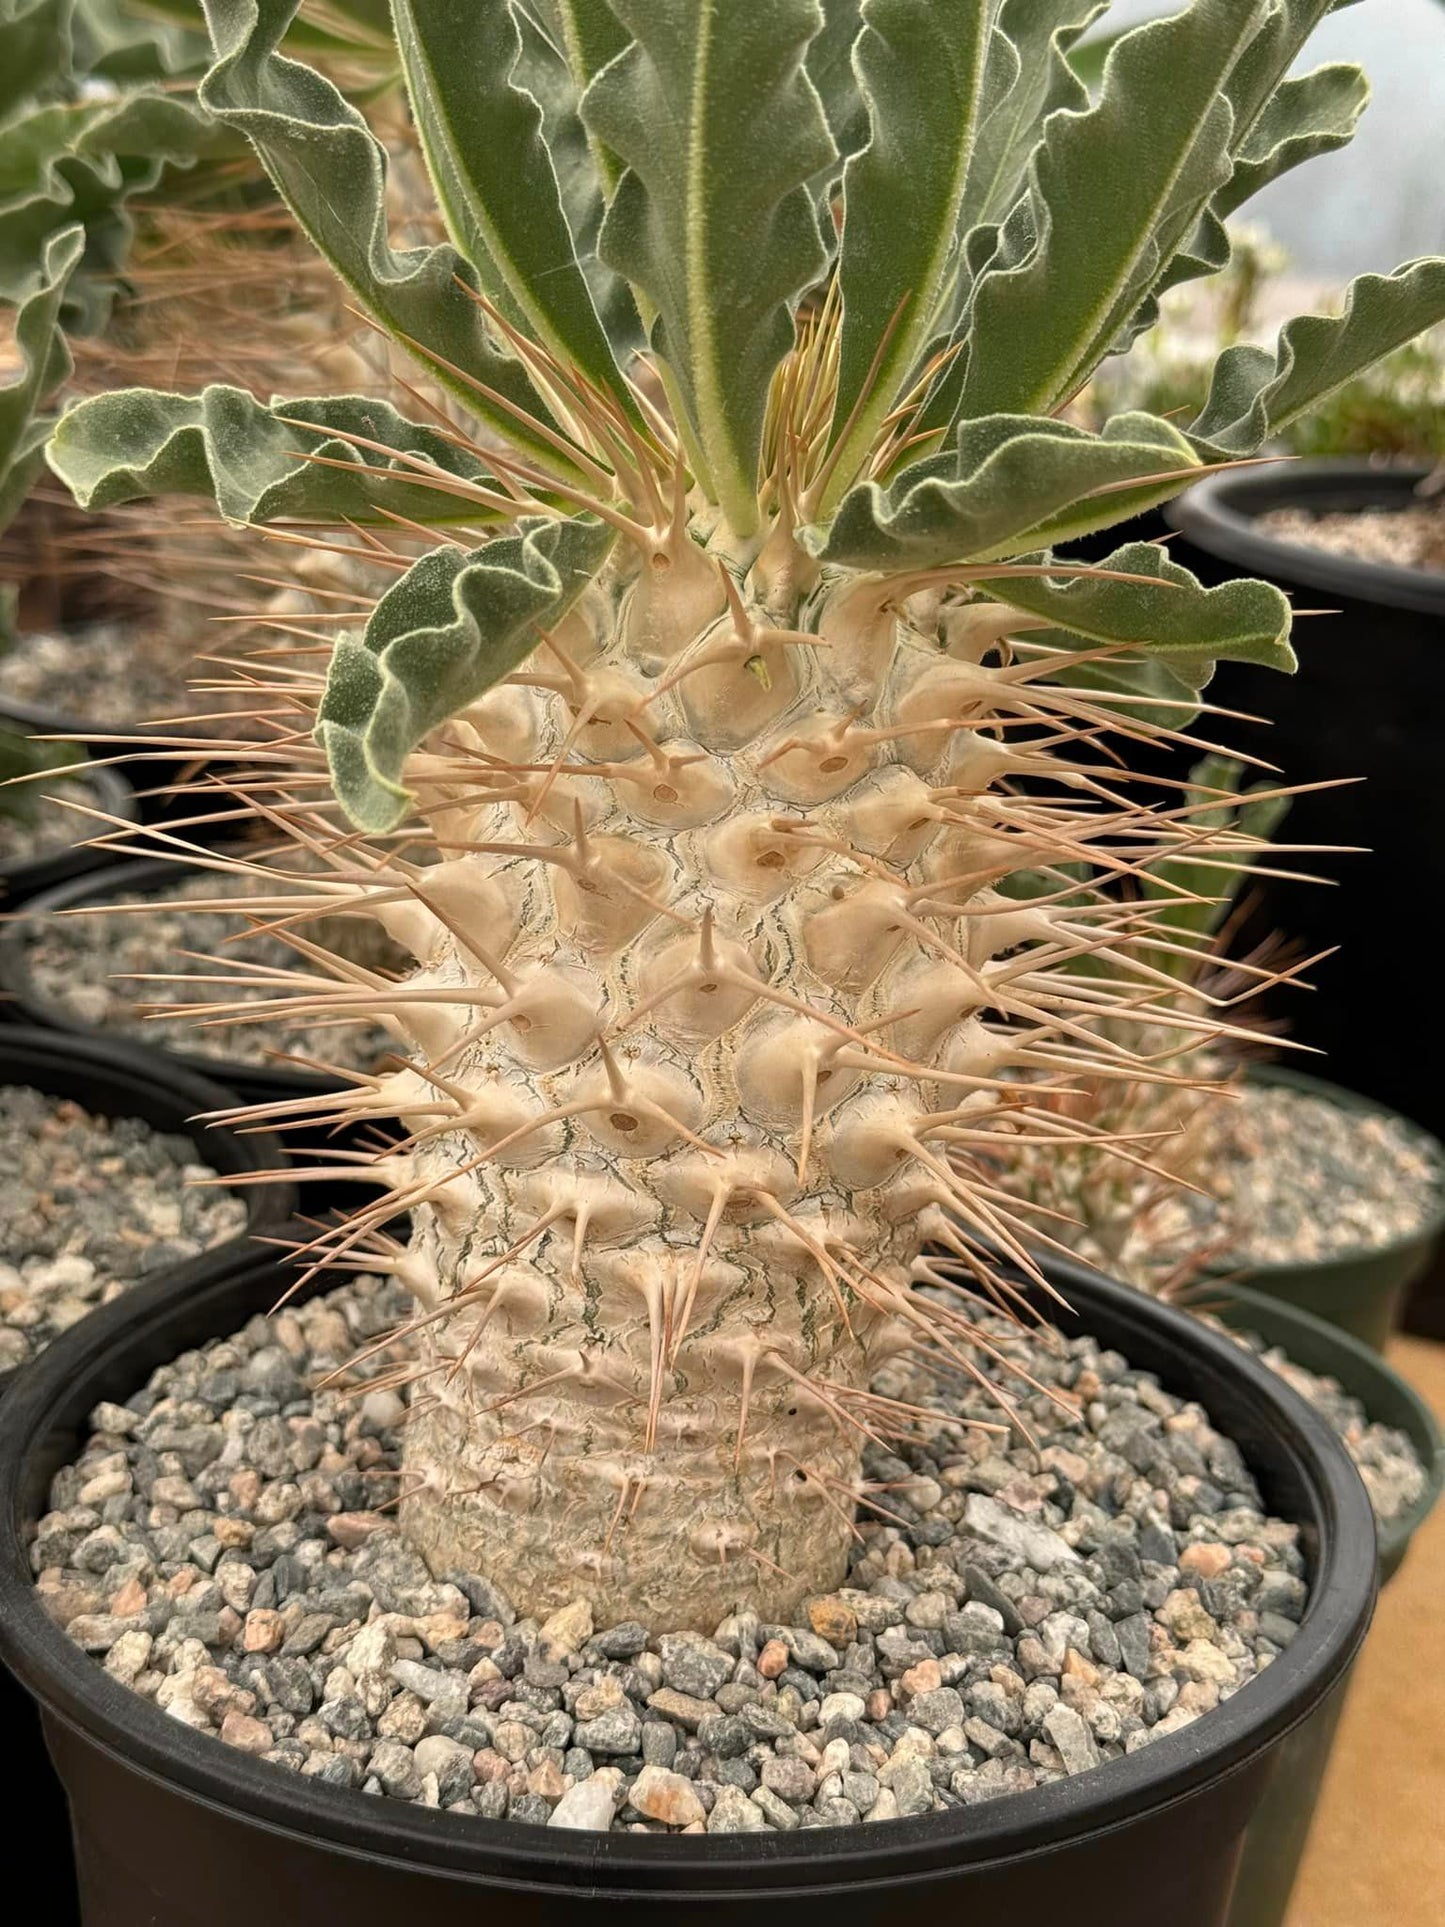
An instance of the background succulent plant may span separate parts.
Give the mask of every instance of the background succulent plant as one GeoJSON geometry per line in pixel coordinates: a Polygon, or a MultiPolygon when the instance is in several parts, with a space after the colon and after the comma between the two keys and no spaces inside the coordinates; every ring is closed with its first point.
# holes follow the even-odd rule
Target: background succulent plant
{"type": "Polygon", "coordinates": [[[1213,1034],[1220,1020],[1182,1011],[1160,948],[1194,940],[1130,884],[1162,862],[1241,855],[1204,800],[1128,783],[1119,750],[1191,727],[1218,659],[1293,666],[1285,599],[1257,582],[1207,590],[1150,544],[1085,569],[1051,551],[1167,498],[1210,465],[1250,457],[1300,412],[1445,313],[1445,262],[1360,281],[1342,315],[1291,322],[1274,352],[1231,348],[1189,426],[1130,412],[1089,433],[1060,418],[1099,362],[1154,324],[1164,290],[1224,265],[1227,215],[1270,178],[1347,139],[1365,91],[1351,68],[1288,77],[1329,0],[1201,0],[1118,39],[1091,101],[1067,54],[1099,9],[1080,0],[394,0],[394,37],[447,239],[399,249],[389,238],[385,152],[333,84],[280,51],[292,0],[206,0],[216,56],[200,98],[222,126],[248,135],[294,213],[376,325],[419,363],[411,418],[383,401],[126,392],[87,400],[60,426],[51,460],[85,504],[185,492],[392,581],[362,621],[351,583],[323,681],[310,640],[271,673],[274,745],[263,774],[236,787],[306,848],[319,882],[255,863],[255,915],[291,932],[299,963],[275,992],[289,1010],[376,1011],[397,1034],[400,1063],[309,1113],[402,1116],[408,1138],[362,1171],[392,1188],[316,1249],[397,1270],[419,1304],[388,1378],[415,1382],[402,1521],[437,1569],[486,1568],[531,1612],[587,1592],[603,1615],[708,1627],[742,1603],[780,1615],[842,1574],[863,1437],[910,1427],[918,1413],[869,1390],[880,1360],[908,1351],[922,1369],[968,1372],[971,1294],[1010,1298],[994,1260],[1050,1234],[995,1182],[999,1154],[1073,1131],[1027,1079],[1169,1079],[1139,1042],[1161,1018],[1213,1034]],[[417,961],[404,982],[326,956],[304,921],[338,912],[375,918],[417,961]],[[956,1273],[914,1263],[920,1230],[952,1250],[956,1273]],[[318,789],[328,777],[353,828],[339,836],[318,789]],[[379,1230],[399,1210],[415,1225],[405,1250],[379,1230]]]}
{"type": "Polygon", "coordinates": [[[169,167],[186,167],[226,146],[228,137],[197,111],[172,71],[182,52],[165,34],[148,36],[118,0],[0,0],[0,302],[16,302],[40,266],[48,242],[76,224],[84,234],[83,251],[67,286],[62,317],[71,333],[94,333],[105,325],[134,232],[128,203],[156,186],[169,167]]]}
{"type": "MultiPolygon", "coordinates": [[[[18,511],[37,474],[44,468],[44,446],[54,424],[43,408],[70,371],[71,359],[59,318],[67,286],[81,256],[84,236],[73,227],[46,243],[41,266],[9,317],[9,339],[0,368],[0,535],[18,511]]],[[[0,815],[28,820],[35,809],[32,794],[25,786],[11,787],[13,781],[73,760],[73,754],[58,746],[44,746],[13,730],[0,728],[0,815]]],[[[11,597],[0,584],[0,650],[7,646],[11,624],[11,597]]]]}

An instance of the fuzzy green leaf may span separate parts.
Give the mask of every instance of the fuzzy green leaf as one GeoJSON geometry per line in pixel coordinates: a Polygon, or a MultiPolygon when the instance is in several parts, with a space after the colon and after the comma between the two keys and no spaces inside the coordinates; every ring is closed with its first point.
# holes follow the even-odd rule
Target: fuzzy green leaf
{"type": "Polygon", "coordinates": [[[1110,55],[1100,100],[1085,113],[1058,113],[1049,122],[1032,166],[1030,199],[1007,223],[1004,248],[975,290],[968,365],[960,405],[964,414],[1050,413],[1081,386],[1161,275],[1213,196],[1230,178],[1233,115],[1221,89],[1263,15],[1264,0],[1197,0],[1185,12],[1139,27],[1119,40],[1110,55]]]}
{"type": "Polygon", "coordinates": [[[645,336],[630,287],[598,257],[597,242],[606,207],[604,184],[609,178],[580,119],[581,89],[567,60],[548,33],[526,12],[520,18],[522,52],[513,81],[535,97],[542,112],[542,135],[556,173],[562,205],[573,239],[574,248],[608,339],[623,365],[645,345],[645,336]]]}
{"type": "Polygon", "coordinates": [[[807,50],[806,67],[823,105],[839,156],[846,158],[859,150],[868,139],[868,118],[852,56],[862,26],[861,13],[862,0],[820,0],[824,17],[822,28],[807,50]]]}
{"type": "Polygon", "coordinates": [[[849,160],[844,171],[845,215],[837,269],[842,297],[839,381],[834,419],[838,493],[853,480],[937,320],[941,299],[953,273],[960,218],[981,106],[989,20],[980,0],[863,0],[863,30],[852,55],[869,117],[869,143],[849,160]]]}
{"type": "Polygon", "coordinates": [[[1171,288],[1221,271],[1229,262],[1232,247],[1224,221],[1269,182],[1311,157],[1347,145],[1369,90],[1361,73],[1351,66],[1328,67],[1294,81],[1285,77],[1323,17],[1356,0],[1271,0],[1257,31],[1242,51],[1223,90],[1234,120],[1229,142],[1234,172],[1201,215],[1197,230],[1177,254],[1112,346],[1119,353],[1159,320],[1158,299],[1171,288]]]}
{"type": "Polygon", "coordinates": [[[138,93],[116,99],[44,102],[10,123],[0,135],[0,299],[12,301],[34,270],[47,238],[78,220],[86,229],[86,256],[66,298],[65,325],[75,333],[96,333],[108,317],[117,276],[129,251],[133,226],[124,206],[135,194],[153,189],[168,164],[188,165],[214,148],[216,133],[186,102],[156,93],[138,93]]]}
{"type": "Polygon", "coordinates": [[[43,250],[40,272],[19,303],[13,326],[13,340],[19,359],[19,372],[0,383],[0,532],[10,523],[43,463],[43,449],[51,425],[40,417],[40,408],[71,372],[71,358],[59,321],[68,283],[80,260],[84,244],[83,230],[74,226],[50,238],[43,250]]]}
{"type": "Polygon", "coordinates": [[[556,622],[596,574],[615,537],[596,520],[538,521],[471,551],[448,547],[426,555],[379,600],[361,638],[342,637],[334,652],[315,733],[326,753],[338,799],[352,823],[372,833],[391,829],[404,818],[411,799],[402,781],[406,759],[431,731],[467,707],[520,664],[536,645],[540,630],[556,622]]]}
{"type": "MultiPolygon", "coordinates": [[[[597,74],[628,45],[629,36],[606,0],[546,0],[547,11],[556,16],[555,31],[580,97],[597,74]]],[[[609,197],[623,169],[619,159],[588,129],[587,136],[600,187],[609,197]]]]}
{"type": "Polygon", "coordinates": [[[417,462],[444,476],[473,482],[486,476],[479,462],[433,428],[410,423],[384,402],[361,397],[274,399],[268,406],[240,388],[213,384],[197,398],[133,388],[79,402],[61,421],[48,451],[51,465],[85,508],[98,509],[129,500],[172,494],[210,496],[228,521],[240,525],[297,517],[336,525],[346,521],[385,522],[385,510],[430,522],[485,520],[487,509],[427,484],[417,462]],[[358,436],[396,451],[394,459],[349,439],[358,436]],[[304,455],[347,464],[331,468],[304,455]]]}
{"type": "Polygon", "coordinates": [[[396,30],[413,111],[452,239],[500,299],[512,302],[542,343],[630,406],[629,397],[576,257],[554,167],[543,134],[542,107],[514,78],[523,47],[517,17],[505,4],[478,8],[473,0],[393,0],[396,30]]]}
{"type": "MultiPolygon", "coordinates": [[[[395,65],[389,0],[321,0],[321,5],[307,7],[288,29],[287,45],[297,50],[334,55],[343,54],[351,61],[395,65]]],[[[203,0],[140,0],[147,14],[174,21],[184,28],[206,36],[203,0]]],[[[126,15],[138,0],[78,0],[87,14],[101,9],[126,15]]]]}
{"type": "Polygon", "coordinates": [[[1028,163],[1037,145],[1045,118],[1059,109],[1084,110],[1089,95],[1074,70],[1069,50],[1103,10],[1106,0],[1003,0],[989,47],[984,78],[984,109],[973,156],[965,202],[965,219],[968,227],[1003,221],[1022,193],[1028,163]]]}
{"type": "Polygon", "coordinates": [[[1130,646],[1181,664],[1189,677],[1220,660],[1244,661],[1291,672],[1298,666],[1290,644],[1291,612],[1287,598],[1270,584],[1241,578],[1208,590],[1155,544],[1131,542],[1096,564],[1100,572],[1068,577],[991,577],[983,585],[988,595],[1096,644],[1130,646]],[[1120,573],[1134,579],[1127,581],[1112,579],[1120,573]]]}
{"type": "Polygon", "coordinates": [[[144,164],[144,171],[129,176],[131,192],[155,184],[163,165],[187,164],[225,147],[212,123],[184,98],[155,92],[134,92],[87,115],[74,138],[75,152],[92,156],[115,155],[118,159],[144,164]]]}
{"type": "Polygon", "coordinates": [[[64,77],[70,68],[70,20],[74,0],[0,0],[0,121],[51,83],[64,77]]]}
{"type": "Polygon", "coordinates": [[[815,0],[774,0],[741,8],[738,19],[713,0],[612,0],[613,10],[634,42],[596,76],[582,101],[583,122],[627,165],[603,223],[599,246],[604,259],[644,293],[656,316],[652,343],[669,368],[726,516],[738,535],[750,534],[757,524],[757,469],[769,380],[794,338],[789,302],[821,275],[826,258],[809,182],[836,154],[822,108],[801,61],[822,20],[815,0]]]}
{"type": "Polygon", "coordinates": [[[475,382],[497,391],[536,420],[551,425],[551,415],[517,359],[495,347],[469,287],[477,285],[477,269],[448,245],[393,250],[387,232],[385,152],[357,110],[321,74],[277,52],[299,0],[204,0],[218,57],[199,90],[202,103],[220,122],[250,138],[273,181],[314,244],[379,322],[475,412],[553,471],[559,458],[545,439],[530,433],[506,408],[481,393],[475,382]]]}
{"type": "Polygon", "coordinates": [[[1256,32],[1230,74],[1226,90],[1234,116],[1236,145],[1241,147],[1251,139],[1276,92],[1319,25],[1330,14],[1355,4],[1357,0],[1270,0],[1256,32]]]}
{"type": "Polygon", "coordinates": [[[613,59],[627,47],[630,36],[607,0],[547,0],[549,11],[554,12],[561,30],[565,52],[580,87],[584,87],[613,59]]]}
{"type": "Polygon", "coordinates": [[[1369,97],[1369,85],[1361,68],[1337,62],[1293,80],[1285,81],[1259,116],[1247,139],[1238,146],[1234,177],[1214,200],[1213,213],[1222,220],[1272,182],[1302,163],[1349,144],[1369,97]]]}
{"type": "Polygon", "coordinates": [[[87,74],[123,83],[167,81],[184,74],[198,78],[208,63],[209,48],[199,0],[192,0],[183,8],[157,0],[145,0],[142,8],[131,0],[76,0],[73,24],[76,65],[87,74]]]}
{"type": "Polygon", "coordinates": [[[1190,443],[1209,460],[1253,455],[1290,422],[1337,391],[1358,374],[1418,334],[1445,319],[1445,260],[1436,258],[1410,263],[1389,276],[1365,275],[1352,284],[1341,316],[1301,316],[1283,326],[1274,352],[1250,344],[1227,349],[1216,364],[1206,405],[1189,430],[1190,443]]]}
{"type": "Polygon", "coordinates": [[[1110,421],[1100,436],[1062,422],[1000,415],[960,424],[953,449],[907,468],[891,486],[861,485],[845,499],[830,529],[805,531],[805,540],[824,561],[878,570],[916,569],[1032,551],[1103,528],[1170,498],[1186,487],[1198,459],[1187,440],[1168,423],[1143,414],[1127,414],[1110,421]]]}

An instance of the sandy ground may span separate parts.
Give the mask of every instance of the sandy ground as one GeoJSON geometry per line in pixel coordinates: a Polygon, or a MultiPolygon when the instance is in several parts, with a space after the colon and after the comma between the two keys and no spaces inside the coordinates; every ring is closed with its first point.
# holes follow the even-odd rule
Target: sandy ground
{"type": "MultiPolygon", "coordinates": [[[[1445,1920],[1445,1504],[1416,1538],[1401,1571],[1384,1595],[1345,1710],[1287,1927],[1441,1927],[1445,1920]]],[[[1400,1338],[1391,1348],[1390,1360],[1427,1398],[1445,1421],[1445,1345],[1400,1338]]]]}

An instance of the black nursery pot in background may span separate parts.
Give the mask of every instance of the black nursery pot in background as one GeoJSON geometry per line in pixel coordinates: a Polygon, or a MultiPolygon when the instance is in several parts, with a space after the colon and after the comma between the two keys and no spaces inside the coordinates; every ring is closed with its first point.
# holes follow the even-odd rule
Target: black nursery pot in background
{"type": "MultiPolygon", "coordinates": [[[[1305,1315],[1310,1326],[1322,1321],[1360,1346],[1382,1353],[1398,1321],[1401,1304],[1410,1287],[1436,1262],[1445,1225],[1445,1150],[1436,1142],[1434,1152],[1442,1161],[1433,1201],[1418,1225],[1383,1244],[1363,1245],[1317,1258],[1259,1264],[1225,1263],[1215,1275],[1227,1286],[1238,1284],[1305,1315]]],[[[1249,1083],[1290,1090],[1324,1102],[1347,1114],[1374,1116],[1394,1125],[1409,1124],[1383,1105],[1291,1066],[1268,1064],[1251,1067],[1249,1083]]],[[[1317,1371],[1329,1371],[1307,1354],[1297,1356],[1286,1338],[1279,1339],[1297,1362],[1317,1371]]]]}
{"type": "MultiPolygon", "coordinates": [[[[1380,469],[1359,461],[1307,461],[1210,477],[1174,501],[1165,513],[1182,536],[1170,552],[1208,582],[1255,575],[1278,583],[1300,607],[1338,612],[1300,620],[1295,634],[1302,670],[1293,679],[1247,665],[1223,664],[1210,689],[1210,701],[1269,723],[1229,720],[1214,727],[1223,740],[1278,767],[1291,784],[1366,779],[1297,797],[1281,834],[1288,843],[1347,846],[1369,854],[1308,853],[1294,867],[1328,879],[1335,887],[1261,879],[1255,934],[1282,931],[1309,952],[1339,948],[1309,973],[1315,995],[1284,994],[1277,1007],[1295,1037],[1327,1053],[1327,1074],[1445,1136],[1445,1030],[1425,1016],[1423,968],[1427,912],[1445,887],[1445,785],[1441,782],[1440,719],[1445,713],[1445,574],[1387,566],[1283,541],[1258,526],[1259,516],[1286,507],[1315,513],[1401,509],[1415,505],[1423,468],[1380,469]]],[[[1445,1267],[1437,1264],[1417,1288],[1407,1324],[1445,1337],[1445,1267]]]]}
{"type": "MultiPolygon", "coordinates": [[[[239,1137],[192,1121],[230,1101],[230,1093],[221,1087],[118,1042],[93,1043],[14,1027],[0,1028],[0,1084],[25,1085],[78,1103],[101,1116],[139,1118],[158,1129],[192,1137],[199,1157],[223,1175],[240,1177],[274,1168],[283,1161],[278,1141],[264,1136],[239,1137]]],[[[67,1927],[78,1919],[71,1868],[70,1826],[64,1798],[46,1753],[33,1701],[0,1663],[0,1732],[5,1736],[7,1835],[23,1845],[46,1886],[45,1916],[53,1927],[67,1927]]],[[[293,1189],[282,1181],[245,1187],[249,1223],[242,1236],[133,1288],[140,1294],[185,1297],[240,1265],[255,1266],[254,1234],[284,1225],[292,1205],[293,1189]]],[[[32,1366],[0,1377],[0,1411],[7,1402],[32,1366]]]]}
{"type": "MultiPolygon", "coordinates": [[[[108,851],[91,847],[87,839],[103,833],[107,825],[77,814],[72,817],[73,840],[59,843],[32,857],[0,858],[0,915],[18,908],[34,897],[75,878],[104,868],[115,860],[108,851]]],[[[139,823],[140,813],[137,797],[121,772],[104,766],[88,771],[86,780],[98,808],[125,823],[139,823]]],[[[20,720],[6,711],[0,711],[0,730],[20,720]]],[[[47,782],[36,785],[42,796],[47,793],[47,782]]],[[[64,771],[55,772],[51,780],[63,780],[64,771]]]]}
{"type": "MultiPolygon", "coordinates": [[[[339,1080],[285,1064],[255,1063],[225,1056],[224,1047],[214,1056],[174,1049],[148,1038],[143,1025],[137,1031],[133,1047],[148,1057],[221,1082],[247,1104],[256,1104],[336,1092],[339,1080]]],[[[113,864],[100,874],[76,878],[33,899],[25,906],[28,918],[159,893],[186,878],[203,874],[167,857],[146,857],[113,864]]],[[[35,983],[29,964],[26,922],[21,918],[0,932],[0,991],[16,1021],[80,1038],[101,1039],[117,1035],[79,1020],[45,996],[35,983]]],[[[347,1139],[328,1127],[323,1140],[332,1146],[347,1139]]],[[[287,1133],[290,1144],[307,1143],[306,1133],[287,1133]]]]}
{"type": "MultiPolygon", "coordinates": [[[[216,1078],[247,1104],[321,1094],[338,1088],[335,1080],[284,1065],[256,1064],[225,1056],[224,1047],[215,1055],[178,1051],[148,1039],[142,1025],[131,1047],[145,1057],[199,1076],[216,1078]]],[[[110,865],[103,874],[76,878],[31,900],[26,907],[27,919],[159,893],[201,873],[166,857],[144,857],[110,865]]],[[[29,966],[26,921],[22,918],[0,933],[0,990],[18,1021],[78,1038],[100,1040],[117,1035],[84,1022],[48,999],[35,983],[29,966]]]]}
{"type": "MultiPolygon", "coordinates": [[[[189,1137],[199,1159],[225,1179],[237,1179],[236,1191],[247,1206],[247,1226],[236,1238],[162,1274],[168,1279],[204,1279],[241,1252],[254,1259],[253,1236],[286,1225],[295,1207],[295,1189],[285,1178],[255,1178],[283,1168],[287,1160],[280,1139],[265,1133],[243,1135],[205,1123],[202,1118],[235,1103],[232,1089],[121,1040],[80,1038],[17,1026],[0,1026],[0,1085],[27,1086],[54,1097],[71,1100],[90,1112],[109,1118],[136,1118],[165,1133],[189,1137]]],[[[18,1374],[0,1374],[0,1396],[18,1374]]]]}
{"type": "MultiPolygon", "coordinates": [[[[1284,1350],[1292,1363],[1333,1380],[1360,1402],[1371,1421],[1396,1428],[1408,1436],[1426,1472],[1426,1484],[1416,1504],[1378,1527],[1378,1558],[1382,1586],[1399,1571],[1414,1536],[1430,1516],[1445,1484],[1445,1440],[1429,1406],[1370,1346],[1338,1326],[1263,1291],[1230,1284],[1200,1287],[1200,1307],[1284,1350]]],[[[1283,1768],[1277,1772],[1249,1829],[1229,1927],[1282,1927],[1307,1843],[1345,1697],[1343,1690],[1285,1741],[1283,1768]]]]}
{"type": "MultiPolygon", "coordinates": [[[[210,765],[206,751],[178,746],[176,727],[142,724],[117,724],[8,696],[3,697],[3,715],[24,732],[59,738],[79,745],[94,762],[94,770],[120,781],[132,798],[131,819],[159,827],[185,825],[185,834],[192,840],[210,843],[236,835],[236,805],[218,791],[210,808],[205,793],[194,786],[210,765]]],[[[225,770],[235,769],[234,760],[227,759],[225,770]]]]}
{"type": "Polygon", "coordinates": [[[82,1658],[39,1608],[24,1549],[56,1468],[72,1457],[94,1404],[133,1393],[159,1364],[238,1326],[276,1300],[279,1271],[264,1261],[195,1292],[134,1294],[69,1331],[27,1374],[0,1413],[0,1650],[41,1704],[48,1741],[72,1802],[86,1927],[311,1927],[318,1918],[375,1927],[417,1918],[432,1927],[576,1927],[579,1911],[669,1923],[787,1923],[787,1927],[892,1927],[909,1908],[930,1919],[1006,1919],[1018,1927],[1224,1927],[1245,1828],[1269,1787],[1283,1743],[1342,1688],[1368,1625],[1376,1584],[1374,1530],[1365,1491],[1336,1438],[1304,1402],[1229,1339],[1135,1292],[1073,1268],[1060,1276],[1073,1306],[1063,1329],[1090,1331],[1176,1392],[1198,1398],[1243,1450],[1273,1511],[1299,1523],[1312,1583],[1308,1611],[1291,1646],[1249,1687],[1188,1729],[1096,1770],[1013,1799],[875,1826],[698,1839],[581,1833],[481,1821],[350,1792],[284,1773],[180,1725],[82,1658]]]}

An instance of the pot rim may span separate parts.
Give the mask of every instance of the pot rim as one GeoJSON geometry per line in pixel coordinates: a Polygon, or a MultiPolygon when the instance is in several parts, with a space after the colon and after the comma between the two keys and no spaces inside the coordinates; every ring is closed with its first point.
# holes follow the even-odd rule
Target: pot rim
{"type": "Polygon", "coordinates": [[[1360,508],[1392,505],[1433,472],[1424,464],[1375,465],[1366,458],[1304,458],[1279,468],[1218,473],[1198,481],[1165,506],[1169,524],[1202,551],[1263,576],[1283,575],[1288,581],[1331,594],[1437,616],[1445,615],[1445,573],[1365,560],[1286,540],[1257,527],[1261,510],[1283,506],[1307,506],[1314,493],[1341,492],[1360,497],[1360,508]]]}
{"type": "MultiPolygon", "coordinates": [[[[131,1292],[188,1288],[242,1263],[255,1264],[258,1239],[286,1225],[295,1209],[295,1188],[283,1173],[289,1158],[281,1141],[270,1133],[239,1133],[221,1124],[190,1130],[190,1120],[236,1103],[229,1088],[120,1040],[98,1039],[0,1022],[0,1083],[16,1083],[64,1098],[73,1092],[51,1090],[46,1071],[59,1070],[61,1085],[75,1083],[74,1099],[106,1116],[142,1116],[142,1112],[87,1097],[87,1079],[98,1071],[126,1089],[165,1097],[179,1114],[174,1123],[159,1128],[190,1137],[199,1158],[211,1163],[223,1179],[275,1171],[268,1181],[229,1186],[246,1207],[246,1224],[230,1238],[131,1287],[131,1292]]],[[[38,1366],[61,1341],[58,1337],[37,1359],[0,1374],[0,1403],[20,1378],[38,1366]]],[[[100,1305],[81,1324],[110,1309],[100,1305]]]]}
{"type": "Polygon", "coordinates": [[[1323,1272],[1381,1261],[1435,1241],[1445,1229],[1445,1145],[1424,1127],[1390,1105],[1289,1064],[1266,1063],[1249,1066],[1245,1081],[1283,1086],[1322,1098],[1345,1110],[1368,1113],[1403,1123],[1434,1147],[1440,1167],[1434,1207],[1413,1231],[1402,1233],[1383,1243],[1348,1246],[1319,1259],[1256,1261],[1245,1258],[1227,1266],[1207,1267],[1203,1275],[1211,1282],[1225,1287],[1237,1282],[1247,1288],[1257,1281],[1267,1291],[1269,1279],[1296,1276],[1304,1271],[1323,1272]]]}
{"type": "MultiPolygon", "coordinates": [[[[108,853],[87,840],[87,826],[82,818],[79,825],[84,834],[75,841],[47,846],[29,856],[0,858],[0,884],[13,896],[18,891],[26,891],[25,902],[83,876],[88,878],[108,864],[108,853]],[[27,891],[27,877],[43,875],[65,863],[81,863],[86,867],[77,874],[57,875],[36,891],[27,891]]],[[[132,827],[139,827],[141,819],[139,800],[132,785],[120,771],[110,765],[81,765],[73,773],[93,786],[102,807],[132,827]]],[[[0,726],[25,721],[0,706],[0,726]]],[[[61,782],[65,779],[67,772],[62,769],[46,773],[61,782]]],[[[95,836],[106,833],[106,826],[94,829],[95,836]]],[[[19,731],[26,735],[28,726],[19,731]]]]}
{"type": "Polygon", "coordinates": [[[72,1446],[92,1406],[123,1368],[135,1385],[164,1358],[242,1322],[238,1297],[268,1298],[275,1262],[241,1267],[179,1307],[174,1291],[139,1289],[74,1327],[43,1354],[0,1409],[0,1652],[48,1713],[130,1768],[191,1799],[345,1855],[424,1867],[431,1876],[612,1898],[685,1885],[690,1894],[806,1891],[928,1876],[939,1869],[1041,1855],[1084,1835],[1112,1831],[1234,1776],[1311,1715],[1349,1670],[1369,1624],[1377,1583],[1374,1521],[1363,1486],[1337,1438],[1305,1402],[1229,1337],[1081,1266],[1051,1261],[1047,1269],[1086,1306],[1071,1322],[1081,1330],[1101,1318],[1112,1343],[1153,1358],[1162,1378],[1184,1373],[1188,1396],[1227,1396],[1236,1408],[1229,1425],[1248,1455],[1266,1452],[1304,1494],[1303,1538],[1314,1570],[1310,1602],[1295,1641],[1248,1687],[1188,1728],[1075,1778],[983,1805],[875,1825],[695,1839],[552,1829],[515,1822],[486,1822],[302,1780],[178,1724],[87,1660],[41,1610],[22,1537],[27,1508],[43,1508],[50,1472],[72,1446]]]}
{"type": "MultiPolygon", "coordinates": [[[[1298,1305],[1247,1285],[1213,1280],[1200,1288],[1201,1293],[1211,1293],[1227,1308],[1222,1312],[1210,1296],[1180,1301],[1189,1309],[1216,1313],[1237,1330],[1250,1331],[1290,1353],[1289,1341],[1259,1329],[1255,1319],[1279,1327],[1288,1326],[1307,1332],[1313,1342],[1341,1355],[1357,1376],[1352,1383],[1332,1372],[1344,1392],[1360,1401],[1372,1421],[1379,1418],[1357,1377],[1391,1380],[1414,1417],[1413,1428],[1388,1419],[1411,1438],[1427,1476],[1427,1488],[1414,1505],[1391,1520],[1376,1521],[1382,1564],[1388,1565],[1405,1547],[1430,1515],[1445,1489],[1445,1433],[1427,1401],[1389,1361],[1358,1337],[1298,1305]]],[[[1319,1371],[1319,1364],[1306,1364],[1305,1370],[1319,1371]]]]}
{"type": "Polygon", "coordinates": [[[209,1057],[148,1040],[144,1031],[109,1030],[73,1016],[38,988],[29,965],[27,923],[109,893],[138,892],[152,880],[208,872],[204,850],[175,856],[127,854],[80,876],[74,876],[28,898],[0,930],[0,992],[8,992],[28,1023],[59,1035],[100,1042],[118,1040],[145,1054],[146,1058],[225,1085],[264,1083],[277,1096],[319,1094],[339,1090],[339,1080],[267,1060],[255,1064],[222,1055],[209,1057]]]}

